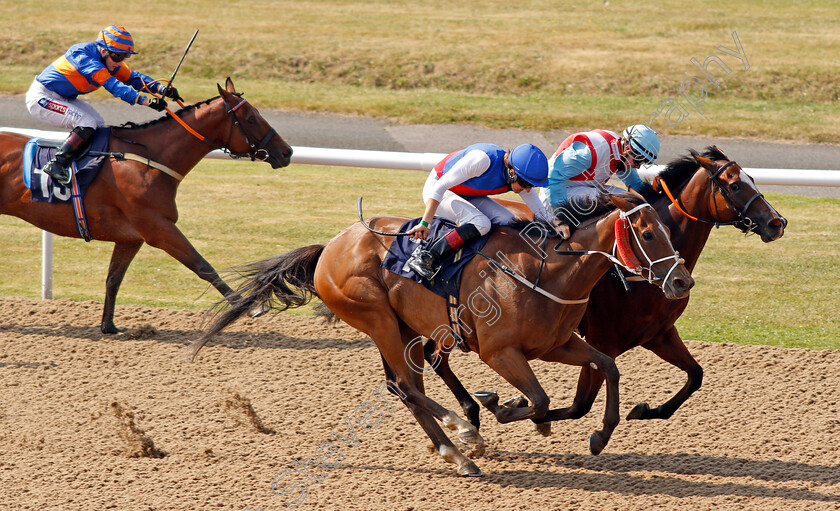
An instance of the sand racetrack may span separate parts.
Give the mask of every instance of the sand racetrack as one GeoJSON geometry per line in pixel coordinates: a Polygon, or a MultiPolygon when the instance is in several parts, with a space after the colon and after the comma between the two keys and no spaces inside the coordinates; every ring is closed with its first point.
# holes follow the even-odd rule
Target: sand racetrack
{"type": "MultiPolygon", "coordinates": [[[[705,370],[704,386],[668,421],[622,421],[602,455],[590,456],[586,439],[600,424],[604,407],[603,390],[591,412],[582,420],[554,424],[552,437],[538,436],[530,422],[500,425],[484,410],[481,417],[487,452],[474,460],[485,473],[484,479],[463,479],[436,453],[408,410],[388,393],[394,407],[363,405],[384,379],[379,354],[370,340],[343,324],[332,326],[314,318],[277,313],[240,322],[211,342],[193,363],[183,361],[183,346],[198,335],[200,312],[119,306],[115,321],[128,332],[108,337],[99,334],[100,303],[0,298],[0,509],[131,510],[283,509],[297,501],[299,510],[575,509],[614,510],[683,509],[749,510],[840,509],[840,351],[813,351],[692,342],[688,346],[705,370]],[[335,467],[328,470],[308,462],[309,479],[301,471],[320,445],[337,447],[320,451],[335,467]],[[378,420],[369,430],[359,426],[355,415],[360,406],[370,424],[378,420]]],[[[684,383],[684,374],[640,348],[620,357],[622,415],[642,400],[658,406],[684,383]]],[[[452,356],[452,366],[469,390],[498,389],[503,399],[518,394],[471,354],[457,353],[452,356]]],[[[532,364],[555,407],[568,405],[574,393],[577,369],[539,362],[532,364]]],[[[449,409],[461,410],[438,378],[426,377],[427,393],[449,409]]]]}

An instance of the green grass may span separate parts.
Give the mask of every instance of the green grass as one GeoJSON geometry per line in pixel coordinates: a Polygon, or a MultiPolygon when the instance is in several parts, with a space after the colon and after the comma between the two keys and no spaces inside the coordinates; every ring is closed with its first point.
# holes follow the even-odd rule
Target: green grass
{"type": "MultiPolygon", "coordinates": [[[[732,227],[714,231],[695,271],[697,281],[689,307],[677,324],[684,338],[793,347],[840,348],[840,320],[836,313],[840,306],[840,217],[840,199],[818,199],[768,194],[768,200],[791,221],[783,239],[766,245],[756,237],[745,238],[732,227]]],[[[356,220],[356,198],[364,194],[365,216],[388,213],[417,216],[423,212],[420,194],[425,172],[294,165],[278,172],[260,163],[208,160],[199,164],[179,190],[180,228],[210,263],[221,269],[272,256],[296,247],[325,242],[356,220]]],[[[145,245],[128,271],[118,299],[117,322],[120,305],[127,304],[202,309],[219,299],[200,279],[163,252],[145,245]]],[[[111,244],[56,237],[55,242],[54,296],[58,298],[102,300],[111,244]]],[[[40,231],[16,218],[0,215],[0,267],[5,275],[0,284],[0,296],[38,297],[40,293],[40,231]]]]}
{"type": "Polygon", "coordinates": [[[647,119],[666,99],[679,99],[690,117],[670,126],[661,117],[652,123],[666,135],[744,136],[758,139],[840,143],[839,62],[834,56],[840,54],[840,3],[833,1],[786,2],[781,0],[630,2],[559,4],[545,0],[525,2],[482,1],[448,2],[326,1],[239,3],[180,0],[176,3],[153,0],[135,6],[104,0],[82,11],[66,0],[52,3],[61,16],[44,23],[43,6],[35,3],[0,0],[2,11],[0,49],[0,92],[23,93],[34,75],[72,43],[91,39],[103,27],[118,20],[132,31],[140,52],[129,64],[155,77],[169,77],[194,29],[201,31],[178,75],[178,84],[187,99],[195,102],[215,94],[215,84],[230,75],[258,106],[371,115],[409,123],[463,122],[498,127],[574,130],[598,128],[616,129],[647,119]],[[710,66],[721,84],[718,88],[705,81],[708,95],[702,115],[690,109],[677,90],[689,76],[702,76],[689,59],[703,60],[715,54],[729,66],[729,74],[710,66]],[[724,53],[718,47],[736,48],[732,32],[737,33],[748,64],[724,53]]]}
{"type": "Polygon", "coordinates": [[[726,228],[713,232],[694,273],[697,283],[689,306],[677,324],[684,338],[791,347],[840,348],[840,317],[836,314],[840,307],[840,276],[837,272],[840,262],[840,220],[836,219],[840,201],[833,199],[820,199],[767,194],[767,198],[790,222],[783,238],[767,245],[755,238],[746,239],[734,229],[726,228]]]}

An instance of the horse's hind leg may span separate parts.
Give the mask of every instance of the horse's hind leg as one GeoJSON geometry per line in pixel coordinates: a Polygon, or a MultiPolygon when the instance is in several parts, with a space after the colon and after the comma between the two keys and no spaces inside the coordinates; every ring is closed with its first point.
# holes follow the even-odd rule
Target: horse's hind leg
{"type": "Polygon", "coordinates": [[[457,465],[459,474],[471,476],[482,476],[480,469],[457,449],[434,419],[438,419],[448,428],[457,430],[462,441],[470,444],[483,445],[483,441],[474,426],[443,407],[424,394],[423,375],[409,366],[409,358],[414,367],[423,367],[423,356],[422,347],[412,343],[412,349],[406,350],[411,340],[418,336],[392,314],[382,313],[382,302],[372,304],[373,308],[367,315],[361,311],[357,302],[355,308],[356,314],[346,315],[340,313],[343,304],[332,301],[329,307],[350,325],[367,332],[380,350],[386,372],[402,393],[404,402],[445,460],[457,465]]]}
{"type": "MultiPolygon", "coordinates": [[[[597,455],[604,449],[620,420],[619,415],[619,374],[613,359],[600,352],[585,342],[577,334],[572,334],[569,341],[540,358],[545,361],[566,363],[570,365],[587,366],[602,373],[607,382],[607,389],[606,406],[603,423],[603,429],[592,434],[589,442],[590,452],[597,455]]],[[[558,420],[564,409],[548,410],[544,417],[535,419],[538,423],[558,420]]]]}
{"type": "Polygon", "coordinates": [[[457,377],[452,371],[448,363],[449,354],[440,352],[440,360],[432,358],[436,349],[436,342],[433,340],[427,340],[424,344],[424,357],[429,364],[434,368],[435,372],[445,383],[459,402],[465,414],[471,423],[479,430],[480,422],[479,414],[480,408],[477,402],[471,396],[461,383],[457,377]]]}
{"type": "Polygon", "coordinates": [[[142,246],[143,242],[127,242],[126,243],[116,242],[112,254],[109,266],[108,275],[106,279],[106,289],[101,327],[102,333],[109,334],[117,333],[121,330],[115,326],[113,319],[116,299],[120,286],[128,267],[142,246]]]}
{"type": "Polygon", "coordinates": [[[703,370],[690,353],[677,332],[676,328],[672,327],[650,341],[642,345],[664,360],[683,370],[687,373],[688,379],[684,385],[671,399],[659,406],[651,409],[647,403],[638,403],[626,418],[631,419],[668,419],[702,384],[703,370]]]}
{"type": "Polygon", "coordinates": [[[230,300],[237,298],[236,294],[221,278],[213,267],[202,257],[178,228],[170,220],[158,218],[141,226],[134,225],[140,232],[147,244],[164,251],[187,267],[202,279],[214,286],[222,295],[230,300]]]}
{"type": "MultiPolygon", "coordinates": [[[[433,417],[419,406],[404,399],[404,402],[414,416],[418,423],[433,443],[435,449],[446,461],[458,465],[458,474],[474,477],[479,477],[483,475],[480,469],[471,461],[464,456],[460,452],[446,435],[433,417]]],[[[383,365],[385,369],[387,379],[394,382],[397,378],[395,374],[383,357],[383,365]]],[[[418,378],[414,377],[415,382],[419,387],[419,391],[423,391],[422,375],[418,378]]],[[[399,397],[407,398],[407,394],[399,397]]]]}

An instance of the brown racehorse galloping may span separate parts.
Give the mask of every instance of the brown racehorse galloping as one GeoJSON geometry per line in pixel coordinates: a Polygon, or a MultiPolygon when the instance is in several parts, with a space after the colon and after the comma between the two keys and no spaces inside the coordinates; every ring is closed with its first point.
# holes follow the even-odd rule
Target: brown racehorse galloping
{"type": "MultiPolygon", "coordinates": [[[[730,161],[717,147],[711,146],[701,156],[695,152],[670,162],[654,184],[662,194],[660,198],[651,202],[670,231],[673,245],[684,259],[687,269],[693,270],[714,225],[732,225],[746,233],[757,233],[764,242],[774,241],[783,236],[787,221],[763,198],[751,178],[737,163],[730,161]]],[[[668,300],[655,288],[643,282],[629,282],[629,292],[613,272],[608,272],[595,285],[578,329],[589,345],[613,358],[637,346],[642,346],[687,373],[687,382],[670,400],[652,409],[647,403],[636,404],[627,419],[668,419],[702,384],[703,370],[689,352],[674,325],[687,306],[689,300],[668,300]]],[[[537,422],[580,418],[589,411],[604,381],[600,372],[582,366],[576,395],[571,406],[547,415],[537,422]]],[[[452,372],[445,356],[435,369],[453,392],[474,424],[478,425],[478,406],[452,372]]],[[[521,219],[531,218],[532,214],[521,202],[501,201],[521,219]]],[[[430,359],[435,345],[429,342],[426,356],[430,359]]],[[[551,428],[541,427],[539,431],[546,432],[551,428]]],[[[522,399],[511,401],[524,404],[522,399]]]]}
{"type": "MultiPolygon", "coordinates": [[[[115,242],[108,272],[101,329],[103,333],[118,333],[113,320],[116,297],[125,272],[143,243],[162,249],[212,285],[225,297],[233,293],[215,270],[196,250],[176,226],[178,215],[175,200],[179,180],[141,162],[106,158],[98,175],[87,190],[84,203],[92,239],[115,242]]],[[[232,81],[228,77],[225,90],[217,85],[221,96],[186,107],[175,113],[198,136],[191,134],[172,115],[141,125],[112,128],[109,151],[135,154],[167,167],[181,176],[186,175],[209,151],[220,148],[238,156],[248,155],[269,162],[273,169],[289,165],[292,150],[259,113],[234,88],[232,81]]],[[[29,137],[0,131],[0,214],[16,216],[40,228],[58,235],[79,238],[71,205],[33,201],[23,181],[22,170],[23,148],[29,137]]]]}
{"type": "MultiPolygon", "coordinates": [[[[397,387],[402,398],[444,459],[457,465],[459,474],[478,476],[482,472],[454,446],[435,420],[458,432],[463,442],[484,445],[475,427],[425,395],[422,372],[424,360],[421,334],[435,339],[442,350],[453,348],[452,335],[445,332],[448,325],[446,300],[412,280],[393,274],[380,266],[394,238],[369,231],[358,222],[325,244],[306,247],[239,269],[245,284],[238,290],[244,297],[215,319],[202,336],[193,343],[193,356],[213,335],[252,308],[270,304],[282,309],[302,305],[314,294],[340,319],[371,337],[379,349],[388,380],[397,387]]],[[[613,361],[573,335],[592,287],[613,263],[601,253],[572,257],[547,249],[539,256],[514,227],[497,227],[481,252],[508,266],[546,294],[506,277],[499,263],[477,255],[465,267],[461,281],[460,299],[466,306],[459,315],[466,334],[463,339],[484,362],[531,399],[532,406],[520,408],[496,407],[496,418],[501,422],[540,418],[549,413],[549,399],[530,367],[529,360],[538,359],[594,368],[606,377],[608,394],[603,431],[594,432],[589,443],[596,446],[618,425],[618,372],[613,361]]],[[[641,271],[674,299],[687,295],[694,282],[671,246],[668,233],[653,209],[632,193],[602,198],[599,210],[559,247],[576,250],[610,251],[616,240],[616,228],[626,229],[632,234],[625,249],[641,261],[659,261],[641,271]]],[[[395,233],[406,218],[378,217],[370,222],[377,229],[395,233]]]]}

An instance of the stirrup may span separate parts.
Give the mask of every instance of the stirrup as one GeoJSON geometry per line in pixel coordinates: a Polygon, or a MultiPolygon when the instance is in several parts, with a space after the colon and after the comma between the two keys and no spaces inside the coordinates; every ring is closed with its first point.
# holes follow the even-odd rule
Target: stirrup
{"type": "Polygon", "coordinates": [[[63,185],[66,185],[70,183],[72,170],[67,167],[63,166],[55,160],[50,160],[41,170],[46,174],[53,178],[57,182],[63,185]],[[55,168],[61,169],[56,173],[55,168]]]}
{"type": "Polygon", "coordinates": [[[439,264],[436,269],[431,266],[435,262],[433,256],[429,251],[421,249],[417,249],[412,255],[407,262],[407,266],[425,280],[431,281],[436,275],[440,268],[439,264]]]}

